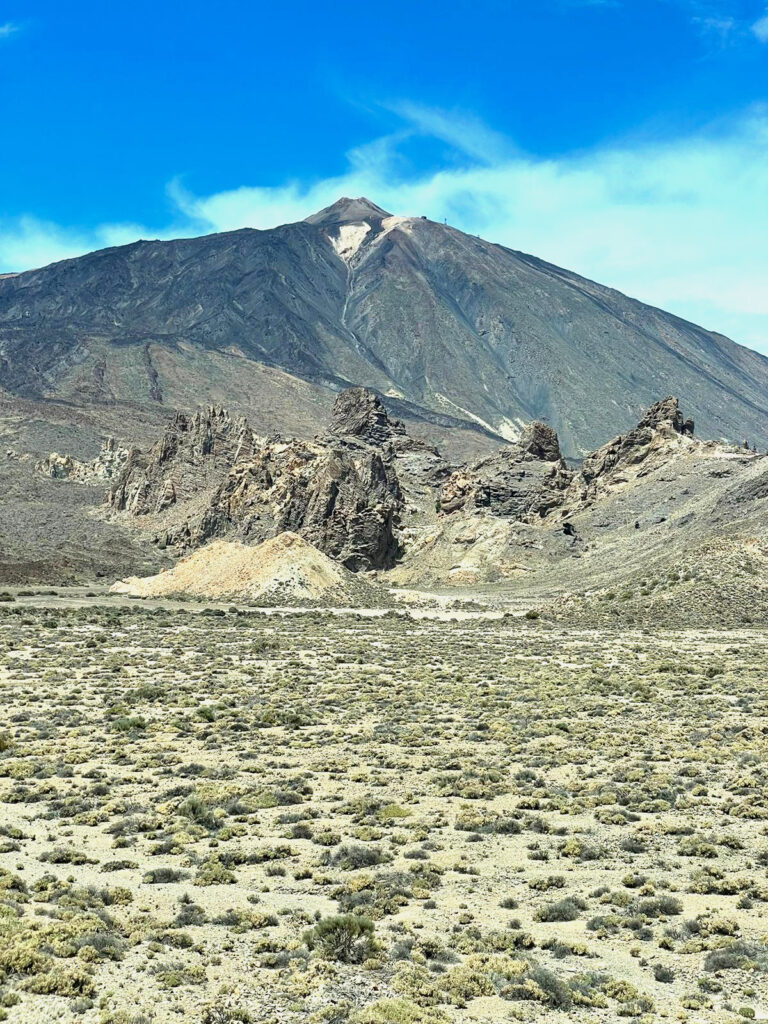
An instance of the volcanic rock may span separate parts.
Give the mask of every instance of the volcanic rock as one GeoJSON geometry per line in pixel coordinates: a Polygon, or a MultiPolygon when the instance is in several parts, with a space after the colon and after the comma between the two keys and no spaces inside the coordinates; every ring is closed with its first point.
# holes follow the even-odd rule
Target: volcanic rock
{"type": "Polygon", "coordinates": [[[391,567],[398,553],[395,529],[403,501],[390,440],[406,436],[401,423],[391,423],[378,397],[361,389],[340,395],[332,412],[330,433],[315,442],[256,437],[244,420],[234,420],[225,410],[213,408],[192,417],[177,415],[159,443],[146,455],[134,452],[106,498],[113,511],[127,511],[138,516],[157,515],[178,505],[177,514],[158,523],[164,544],[189,549],[216,537],[235,537],[255,543],[289,530],[297,532],[327,554],[354,570],[391,567]]]}
{"type": "Polygon", "coordinates": [[[461,509],[486,511],[496,516],[519,520],[542,518],[554,509],[562,505],[573,475],[567,468],[560,453],[557,434],[545,424],[535,422],[525,429],[519,443],[503,448],[496,454],[475,464],[452,473],[443,486],[440,497],[441,512],[451,513],[461,509]]]}
{"type": "Polygon", "coordinates": [[[428,435],[444,446],[460,431],[476,453],[488,454],[499,442],[517,440],[522,424],[537,418],[553,424],[565,455],[576,459],[634,423],[635,412],[672,382],[706,435],[768,444],[768,359],[716,334],[539,259],[418,216],[394,216],[362,197],[342,199],[303,221],[266,230],[243,229],[195,238],[138,241],[0,279],[0,391],[19,400],[61,402],[105,423],[116,402],[127,410],[125,440],[138,444],[133,422],[146,407],[165,413],[220,399],[263,429],[308,438],[315,433],[328,406],[330,389],[360,385],[382,394],[385,406],[428,426],[428,435]]]}

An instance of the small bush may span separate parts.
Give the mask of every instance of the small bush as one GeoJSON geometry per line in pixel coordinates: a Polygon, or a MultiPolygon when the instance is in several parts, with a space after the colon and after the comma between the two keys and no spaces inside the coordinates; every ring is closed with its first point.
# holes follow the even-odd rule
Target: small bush
{"type": "Polygon", "coordinates": [[[384,862],[386,858],[381,848],[374,846],[352,845],[342,845],[329,859],[330,864],[343,870],[354,870],[362,868],[376,866],[384,862]]]}
{"type": "Polygon", "coordinates": [[[359,963],[369,958],[375,947],[373,922],[367,918],[350,914],[345,914],[322,919],[311,929],[305,932],[304,941],[310,950],[316,950],[325,958],[345,963],[359,963]]]}
{"type": "Polygon", "coordinates": [[[121,716],[111,723],[111,730],[120,734],[131,734],[145,730],[147,726],[146,720],[141,716],[121,716]]]}
{"type": "Polygon", "coordinates": [[[143,875],[143,882],[146,884],[165,884],[178,882],[188,877],[188,873],[181,870],[169,867],[161,867],[150,870],[143,875]]]}
{"type": "Polygon", "coordinates": [[[587,908],[585,901],[577,897],[567,897],[559,901],[540,907],[536,914],[536,919],[543,923],[575,921],[579,916],[580,912],[587,908]]]}
{"type": "Polygon", "coordinates": [[[715,971],[733,969],[754,969],[764,970],[768,969],[768,950],[762,946],[741,940],[736,940],[729,945],[709,952],[704,960],[704,969],[708,971],[715,971]]]}

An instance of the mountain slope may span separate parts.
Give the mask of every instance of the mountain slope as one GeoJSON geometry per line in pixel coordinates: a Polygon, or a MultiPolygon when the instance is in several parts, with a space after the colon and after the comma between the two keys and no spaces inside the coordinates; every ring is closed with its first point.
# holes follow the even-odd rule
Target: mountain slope
{"type": "Polygon", "coordinates": [[[493,447],[494,435],[512,439],[530,419],[546,420],[558,431],[564,453],[576,457],[631,425],[659,393],[676,392],[695,418],[698,434],[768,444],[768,360],[720,336],[531,257],[421,218],[394,217],[365,199],[343,200],[302,222],[264,231],[249,229],[172,242],[146,241],[107,250],[0,280],[0,385],[7,394],[32,399],[53,398],[94,407],[120,402],[178,408],[219,400],[258,423],[266,412],[268,428],[297,430],[297,399],[308,432],[337,389],[354,383],[378,390],[395,413],[431,421],[434,441],[476,427],[475,444],[493,447]]]}

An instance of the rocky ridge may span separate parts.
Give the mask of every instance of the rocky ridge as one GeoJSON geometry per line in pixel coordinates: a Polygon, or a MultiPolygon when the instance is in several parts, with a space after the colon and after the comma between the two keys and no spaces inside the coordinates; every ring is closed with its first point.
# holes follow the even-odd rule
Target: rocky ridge
{"type": "Polygon", "coordinates": [[[485,515],[518,524],[534,524],[548,519],[567,520],[630,479],[639,479],[683,451],[726,450],[722,444],[694,439],[692,422],[683,420],[677,400],[669,397],[651,407],[634,430],[616,438],[586,458],[580,471],[567,468],[554,429],[540,422],[525,427],[520,440],[471,465],[452,469],[433,446],[409,437],[402,422],[390,418],[378,396],[358,387],[339,394],[326,431],[312,441],[255,435],[244,419],[234,419],[224,410],[213,407],[193,416],[177,415],[156,445],[147,453],[132,451],[111,486],[106,500],[113,513],[128,512],[163,530],[162,543],[187,551],[215,537],[232,537],[254,543],[290,529],[351,569],[388,569],[398,560],[404,538],[460,518],[485,515]]]}
{"type": "Polygon", "coordinates": [[[503,448],[491,457],[452,473],[441,489],[440,510],[448,515],[459,510],[485,510],[493,515],[523,521],[531,518],[542,518],[563,504],[574,473],[568,470],[560,451],[557,435],[553,429],[542,423],[536,422],[525,428],[518,443],[503,448]]]}
{"type": "Polygon", "coordinates": [[[78,460],[69,455],[61,455],[54,452],[34,464],[36,470],[53,479],[67,479],[75,482],[92,483],[110,480],[120,475],[131,454],[131,450],[118,444],[114,438],[109,438],[104,441],[100,452],[94,459],[87,461],[78,460]]]}
{"type": "MultiPolygon", "coordinates": [[[[738,575],[738,551],[766,550],[766,458],[742,447],[697,438],[674,397],[655,403],[633,428],[588,455],[580,468],[570,468],[562,456],[556,432],[543,422],[523,428],[520,438],[488,457],[464,466],[450,465],[433,446],[411,437],[402,423],[390,417],[377,395],[358,387],[339,394],[326,429],[312,440],[257,435],[246,422],[217,407],[173,418],[161,438],[148,450],[132,449],[110,482],[102,521],[115,523],[163,556],[186,554],[218,539],[252,546],[289,532],[351,571],[378,571],[390,585],[421,589],[494,587],[497,601],[513,591],[530,603],[559,595],[611,593],[618,579],[638,580],[667,566],[701,564],[701,580],[711,577],[712,551],[726,550],[738,575]]],[[[711,601],[690,601],[712,616],[711,601]]]]}

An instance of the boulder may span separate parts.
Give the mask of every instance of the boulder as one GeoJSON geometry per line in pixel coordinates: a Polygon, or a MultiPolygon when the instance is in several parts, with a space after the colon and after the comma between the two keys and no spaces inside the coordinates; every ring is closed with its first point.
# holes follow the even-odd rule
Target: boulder
{"type": "Polygon", "coordinates": [[[542,422],[535,421],[525,426],[518,444],[523,451],[537,459],[544,461],[557,462],[562,462],[563,458],[560,449],[558,436],[555,430],[542,422]]]}

